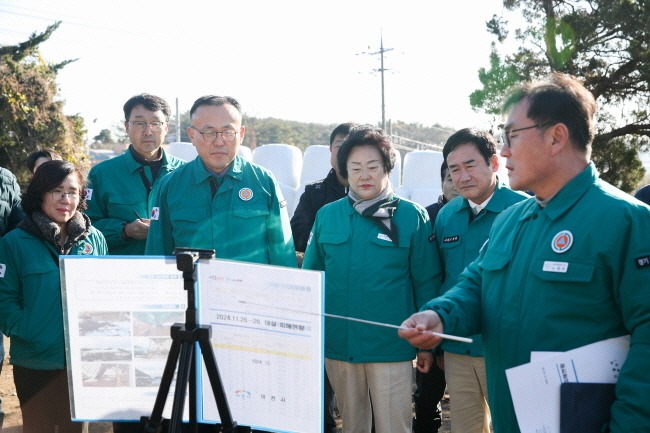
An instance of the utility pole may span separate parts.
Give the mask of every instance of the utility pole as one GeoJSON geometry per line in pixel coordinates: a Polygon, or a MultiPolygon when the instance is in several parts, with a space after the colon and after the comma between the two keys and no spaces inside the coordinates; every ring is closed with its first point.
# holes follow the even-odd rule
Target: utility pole
{"type": "Polygon", "coordinates": [[[381,76],[381,103],[382,125],[382,129],[386,130],[385,109],[385,101],[384,78],[384,71],[389,70],[384,68],[384,53],[393,50],[393,48],[384,48],[383,43],[383,34],[380,34],[380,47],[379,51],[373,52],[364,52],[360,54],[376,55],[380,55],[380,68],[373,71],[380,72],[381,76]]]}

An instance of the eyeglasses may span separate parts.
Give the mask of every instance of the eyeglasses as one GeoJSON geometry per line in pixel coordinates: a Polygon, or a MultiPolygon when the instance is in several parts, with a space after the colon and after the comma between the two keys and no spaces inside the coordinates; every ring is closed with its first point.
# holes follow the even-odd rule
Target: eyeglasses
{"type": "Polygon", "coordinates": [[[159,132],[164,124],[165,124],[165,122],[159,121],[152,122],[136,121],[129,121],[130,124],[137,129],[144,131],[148,127],[150,128],[152,132],[159,132]]]}
{"type": "Polygon", "coordinates": [[[79,198],[79,193],[77,192],[63,192],[65,191],[59,189],[55,189],[55,190],[50,191],[50,193],[52,197],[55,201],[59,201],[62,200],[66,195],[70,201],[77,201],[79,198]]]}
{"type": "Polygon", "coordinates": [[[553,122],[547,121],[541,123],[526,127],[514,129],[509,130],[505,129],[501,132],[501,139],[505,147],[511,148],[510,138],[510,134],[521,131],[530,129],[543,127],[550,126],[553,122]]]}
{"type": "Polygon", "coordinates": [[[203,137],[203,139],[207,142],[211,144],[215,143],[218,136],[221,135],[223,141],[227,143],[232,142],[235,138],[238,131],[228,130],[219,132],[211,129],[208,129],[204,131],[199,131],[196,127],[192,126],[190,127],[194,129],[203,137]]]}

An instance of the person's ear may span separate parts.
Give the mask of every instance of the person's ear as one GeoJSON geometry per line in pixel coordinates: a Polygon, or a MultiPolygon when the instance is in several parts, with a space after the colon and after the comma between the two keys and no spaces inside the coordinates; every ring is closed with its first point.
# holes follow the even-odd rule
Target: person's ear
{"type": "Polygon", "coordinates": [[[500,162],[497,154],[493,154],[488,160],[489,166],[491,167],[492,171],[496,173],[499,170],[500,162]]]}

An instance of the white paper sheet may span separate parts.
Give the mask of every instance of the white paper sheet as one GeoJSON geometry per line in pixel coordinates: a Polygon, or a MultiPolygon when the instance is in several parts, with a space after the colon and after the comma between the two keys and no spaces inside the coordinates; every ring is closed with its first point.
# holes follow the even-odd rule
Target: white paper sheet
{"type": "Polygon", "coordinates": [[[629,335],[616,338],[608,339],[555,355],[543,357],[533,362],[505,370],[519,426],[522,433],[559,433],[560,417],[560,384],[567,382],[600,383],[616,383],[621,366],[625,361],[629,348],[629,335]]]}
{"type": "MultiPolygon", "coordinates": [[[[62,286],[67,363],[71,385],[73,420],[139,420],[140,416],[149,416],[152,411],[171,343],[170,326],[176,322],[184,322],[187,299],[183,286],[182,274],[177,270],[175,260],[154,259],[139,257],[119,258],[68,256],[61,259],[62,286]]],[[[169,418],[172,398],[170,397],[167,411],[163,415],[169,418]]]]}
{"type": "MultiPolygon", "coordinates": [[[[199,268],[201,323],[212,325],[213,333],[212,341],[219,368],[231,373],[223,378],[224,386],[234,420],[241,424],[278,431],[313,433],[322,431],[323,368],[324,364],[322,336],[323,317],[322,290],[323,277],[321,272],[216,260],[199,268]]],[[[217,421],[219,417],[207,376],[203,375],[203,419],[217,421]]]]}

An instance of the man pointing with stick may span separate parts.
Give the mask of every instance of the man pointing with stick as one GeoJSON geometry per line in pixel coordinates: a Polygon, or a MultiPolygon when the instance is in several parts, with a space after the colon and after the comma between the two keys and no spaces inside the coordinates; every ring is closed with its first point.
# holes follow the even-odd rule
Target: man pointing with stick
{"type": "Polygon", "coordinates": [[[500,154],[505,158],[512,189],[533,191],[535,197],[511,206],[497,217],[479,257],[464,270],[457,285],[403,322],[399,335],[416,347],[428,349],[441,343],[440,337],[421,332],[427,330],[463,335],[481,333],[483,337],[490,405],[495,433],[520,432],[504,370],[529,362],[533,351],[563,352],[605,339],[631,334],[630,352],[620,371],[608,429],[612,433],[650,431],[650,370],[646,367],[650,353],[650,208],[603,181],[590,159],[595,126],[593,122],[596,106],[593,96],[573,77],[555,74],[546,81],[522,84],[512,93],[506,103],[509,114],[502,136],[504,146],[500,154]]]}

